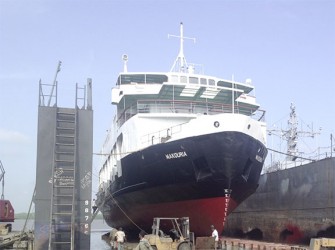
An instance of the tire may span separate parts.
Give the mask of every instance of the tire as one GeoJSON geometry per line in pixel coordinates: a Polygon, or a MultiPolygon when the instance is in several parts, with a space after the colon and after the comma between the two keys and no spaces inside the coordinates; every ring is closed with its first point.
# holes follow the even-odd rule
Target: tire
{"type": "Polygon", "coordinates": [[[157,247],[155,246],[151,246],[153,250],[157,250],[157,247]]]}
{"type": "Polygon", "coordinates": [[[177,250],[192,250],[191,243],[184,241],[186,242],[182,242],[178,245],[177,250]]]}

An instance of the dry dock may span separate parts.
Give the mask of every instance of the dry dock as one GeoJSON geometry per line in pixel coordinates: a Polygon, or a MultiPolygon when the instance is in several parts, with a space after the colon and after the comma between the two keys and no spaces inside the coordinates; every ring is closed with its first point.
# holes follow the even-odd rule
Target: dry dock
{"type": "MultiPolygon", "coordinates": [[[[322,238],[316,240],[320,241],[313,245],[315,246],[298,245],[294,245],[275,243],[258,241],[242,239],[230,238],[221,238],[218,250],[314,250],[321,249],[321,247],[335,247],[335,239],[330,239],[322,238]]],[[[214,250],[214,242],[212,237],[198,237],[195,246],[191,249],[196,250],[214,250]]],[[[136,247],[138,243],[131,242],[127,242],[124,247],[124,250],[132,250],[136,247]]]]}
{"type": "Polygon", "coordinates": [[[293,249],[298,250],[306,250],[310,248],[308,246],[292,245],[277,243],[266,242],[249,240],[243,239],[225,238],[221,238],[221,249],[230,250],[243,250],[241,249],[250,250],[289,250],[293,249]]]}
{"type": "MultiPolygon", "coordinates": [[[[220,239],[219,247],[216,249],[221,250],[308,250],[311,248],[308,246],[296,245],[292,245],[276,243],[258,241],[242,239],[230,238],[225,237],[220,239]]],[[[214,250],[214,239],[211,237],[196,237],[196,243],[192,249],[195,250],[214,250]]],[[[138,244],[138,242],[127,242],[124,246],[124,250],[133,250],[138,244]]]]}

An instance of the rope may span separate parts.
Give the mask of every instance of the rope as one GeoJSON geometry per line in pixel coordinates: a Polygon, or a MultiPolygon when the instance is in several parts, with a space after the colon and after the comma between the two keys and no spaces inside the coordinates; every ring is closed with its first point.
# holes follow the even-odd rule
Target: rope
{"type": "Polygon", "coordinates": [[[29,208],[27,216],[23,227],[20,233],[19,243],[20,241],[21,243],[21,240],[25,237],[25,233],[27,237],[27,235],[25,231],[26,229],[27,223],[31,214],[31,211],[32,205],[34,201],[36,193],[36,184],[34,190],[32,197],[29,208]]]}
{"type": "Polygon", "coordinates": [[[109,198],[110,195],[110,197],[114,202],[116,205],[128,220],[134,225],[141,231],[143,231],[141,230],[146,231],[144,230],[134,222],[121,207],[118,203],[118,202],[113,196],[110,192],[109,195],[105,198],[109,198]]]}
{"type": "Polygon", "coordinates": [[[293,155],[286,153],[278,151],[273,149],[267,148],[268,150],[281,154],[288,156],[293,156],[291,157],[299,158],[304,160],[308,160],[313,162],[317,161],[316,160],[308,158],[306,158],[299,156],[293,155]]]}

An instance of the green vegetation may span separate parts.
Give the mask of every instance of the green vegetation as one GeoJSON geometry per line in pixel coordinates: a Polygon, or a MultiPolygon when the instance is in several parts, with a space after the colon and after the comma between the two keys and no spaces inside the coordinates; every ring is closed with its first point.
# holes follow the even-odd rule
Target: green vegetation
{"type": "MultiPolygon", "coordinates": [[[[15,219],[26,219],[28,215],[28,213],[15,213],[15,219]]],[[[32,219],[34,219],[34,213],[32,214],[30,214],[29,218],[32,219]]]]}

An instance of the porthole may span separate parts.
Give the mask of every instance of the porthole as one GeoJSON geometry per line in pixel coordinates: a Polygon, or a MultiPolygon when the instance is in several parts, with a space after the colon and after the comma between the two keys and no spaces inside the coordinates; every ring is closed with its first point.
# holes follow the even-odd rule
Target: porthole
{"type": "Polygon", "coordinates": [[[218,128],[220,125],[221,124],[217,121],[214,122],[214,127],[218,128]]]}
{"type": "Polygon", "coordinates": [[[251,125],[250,124],[246,127],[249,129],[250,129],[251,125]]]}

